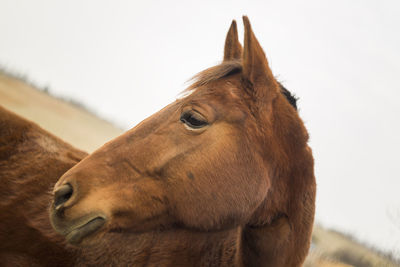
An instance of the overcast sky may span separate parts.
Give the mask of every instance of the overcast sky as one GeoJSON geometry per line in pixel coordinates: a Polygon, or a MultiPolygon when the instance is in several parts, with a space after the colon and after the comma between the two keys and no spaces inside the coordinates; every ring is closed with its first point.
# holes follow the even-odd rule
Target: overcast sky
{"type": "Polygon", "coordinates": [[[310,133],[315,158],[318,187],[317,208],[317,221],[326,226],[342,230],[383,249],[400,252],[400,119],[399,97],[400,93],[400,1],[320,1],[127,1],[71,0],[67,1],[43,0],[0,0],[0,65],[18,73],[27,74],[31,80],[42,86],[49,86],[52,93],[78,100],[103,117],[127,129],[172,101],[185,87],[185,81],[198,72],[219,62],[222,58],[224,39],[232,19],[238,19],[240,37],[243,33],[241,15],[248,14],[255,33],[264,48],[274,73],[285,86],[299,97],[300,113],[310,133]]]}

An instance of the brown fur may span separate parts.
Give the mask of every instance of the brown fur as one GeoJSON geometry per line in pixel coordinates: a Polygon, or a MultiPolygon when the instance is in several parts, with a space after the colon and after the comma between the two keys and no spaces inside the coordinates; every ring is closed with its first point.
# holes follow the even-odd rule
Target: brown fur
{"type": "Polygon", "coordinates": [[[208,84],[212,82],[228,76],[232,74],[237,73],[242,71],[242,63],[238,60],[229,60],[223,62],[220,64],[207,69],[195,75],[192,79],[193,83],[185,91],[189,92],[195,89],[208,84]]]}
{"type": "Polygon", "coordinates": [[[171,104],[119,137],[109,142],[79,163],[62,176],[55,186],[56,202],[51,211],[51,219],[55,229],[66,236],[67,240],[82,247],[89,246],[85,253],[86,261],[98,264],[109,264],[114,261],[124,265],[149,266],[300,266],[308,252],[314,215],[315,189],[312,154],[307,144],[308,134],[296,111],[280,92],[280,88],[271,71],[264,53],[252,31],[248,19],[244,16],[245,38],[243,50],[238,40],[235,21],[228,32],[223,64],[200,73],[190,90],[191,94],[171,104]],[[186,113],[208,123],[197,129],[189,126],[183,117],[186,113]],[[65,195],[60,193],[66,188],[74,190],[65,195]]]}
{"type": "Polygon", "coordinates": [[[238,40],[238,38],[237,25],[235,20],[233,20],[226,37],[224,53],[224,57],[223,61],[228,61],[237,59],[241,59],[242,53],[242,47],[238,40]]]}
{"type": "Polygon", "coordinates": [[[0,266],[55,266],[61,263],[67,265],[72,263],[73,250],[66,251],[64,239],[54,232],[48,218],[48,208],[52,197],[51,189],[59,177],[84,157],[85,153],[74,148],[35,125],[0,107],[0,190],[1,194],[0,201],[0,266]]]}

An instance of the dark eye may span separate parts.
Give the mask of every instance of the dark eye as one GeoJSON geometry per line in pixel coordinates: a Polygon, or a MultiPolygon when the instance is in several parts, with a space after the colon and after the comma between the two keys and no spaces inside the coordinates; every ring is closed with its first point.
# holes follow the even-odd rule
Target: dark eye
{"type": "Polygon", "coordinates": [[[180,118],[181,122],[194,129],[198,129],[208,125],[207,121],[200,115],[192,112],[186,112],[182,114],[180,118]]]}

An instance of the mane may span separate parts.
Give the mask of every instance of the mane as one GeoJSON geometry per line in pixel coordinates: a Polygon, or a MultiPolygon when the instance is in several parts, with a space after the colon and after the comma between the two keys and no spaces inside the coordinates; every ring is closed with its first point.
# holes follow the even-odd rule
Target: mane
{"type": "MultiPolygon", "coordinates": [[[[242,72],[242,65],[241,61],[237,60],[233,60],[231,61],[227,61],[215,66],[209,68],[200,72],[191,78],[192,83],[184,92],[188,92],[192,91],[201,86],[207,85],[212,82],[234,74],[242,72]]],[[[297,102],[298,98],[287,89],[279,82],[278,83],[282,93],[290,104],[297,110],[297,102]]]]}
{"type": "Polygon", "coordinates": [[[278,83],[280,87],[281,91],[281,92],[286,98],[289,103],[294,107],[296,111],[298,110],[297,105],[297,101],[299,98],[295,95],[292,93],[287,89],[279,82],[278,83]]]}

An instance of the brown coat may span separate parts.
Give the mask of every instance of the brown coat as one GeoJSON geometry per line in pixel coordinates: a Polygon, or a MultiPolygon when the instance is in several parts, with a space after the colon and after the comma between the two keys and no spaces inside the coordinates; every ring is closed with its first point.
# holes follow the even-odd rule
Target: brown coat
{"type": "Polygon", "coordinates": [[[65,240],[53,231],[48,216],[48,210],[52,196],[50,191],[59,177],[88,154],[76,149],[32,123],[0,107],[0,235],[0,266],[56,266],[61,262],[71,266],[73,261],[72,253],[65,250],[65,240]]]}

